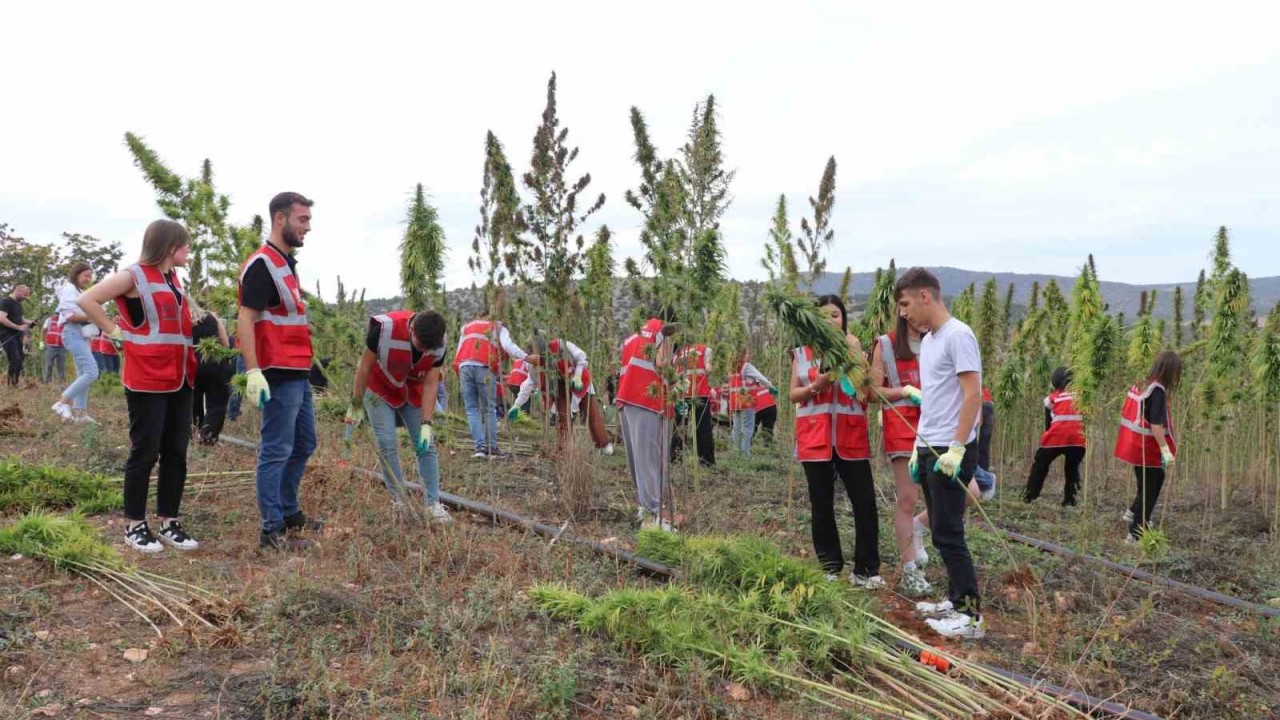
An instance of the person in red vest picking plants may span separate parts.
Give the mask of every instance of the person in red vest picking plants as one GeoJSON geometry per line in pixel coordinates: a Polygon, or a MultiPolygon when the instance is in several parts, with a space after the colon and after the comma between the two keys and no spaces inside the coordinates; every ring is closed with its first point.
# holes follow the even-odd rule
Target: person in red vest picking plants
{"type": "Polygon", "coordinates": [[[712,349],[703,343],[684,346],[673,358],[679,371],[684,403],[677,406],[676,430],[673,440],[673,448],[678,452],[684,445],[684,432],[682,428],[691,415],[694,426],[694,443],[699,462],[704,467],[715,467],[715,452],[713,432],[713,410],[710,405],[712,390],[708,377],[711,366],[712,349]]]}
{"type": "Polygon", "coordinates": [[[774,439],[777,416],[777,388],[770,386],[763,386],[757,385],[755,392],[755,417],[754,430],[762,435],[766,443],[771,445],[774,439]]]}
{"type": "Polygon", "coordinates": [[[260,546],[270,550],[303,550],[312,544],[298,533],[323,530],[323,522],[306,515],[300,507],[299,488],[308,460],[317,447],[313,397],[309,379],[313,358],[311,334],[294,255],[310,230],[313,201],[298,193],[286,192],[275,195],[269,203],[271,229],[268,241],[248,257],[239,277],[237,337],[246,370],[246,400],[261,409],[260,440],[256,476],[256,491],[261,523],[260,546]]]}
{"type": "Polygon", "coordinates": [[[922,405],[916,443],[908,465],[909,472],[922,486],[934,544],[946,568],[949,583],[947,600],[937,603],[919,602],[916,609],[927,616],[930,627],[944,637],[979,639],[985,635],[977,574],[965,538],[965,510],[970,491],[966,487],[973,477],[978,458],[977,425],[982,403],[982,362],[978,342],[970,327],[950,314],[943,301],[938,278],[924,268],[912,268],[899,277],[894,290],[900,314],[923,335],[919,357],[922,405]]]}
{"type": "Polygon", "coordinates": [[[141,553],[160,552],[165,544],[180,550],[195,550],[200,544],[185,531],[178,518],[187,474],[187,451],[191,432],[192,396],[196,367],[189,305],[175,269],[186,266],[191,238],[183,224],[168,219],[152,221],[145,232],[139,261],[88,289],[78,300],[79,310],[107,337],[123,345],[125,357],[123,383],[126,392],[131,450],[125,466],[123,495],[127,521],[125,543],[141,553]],[[158,534],[153,534],[146,519],[146,504],[151,473],[159,460],[155,513],[160,523],[158,534]],[[119,313],[114,321],[106,315],[102,304],[113,300],[119,313]]]}
{"type": "Polygon", "coordinates": [[[43,363],[42,382],[46,384],[52,382],[55,373],[59,382],[66,382],[66,362],[67,352],[62,340],[62,326],[58,315],[56,313],[45,319],[42,328],[44,349],[43,354],[43,363]]]}
{"type": "MultiPolygon", "coordinates": [[[[521,388],[529,379],[529,366],[524,360],[514,360],[504,382],[507,387],[507,391],[513,400],[519,396],[521,388]]],[[[513,404],[513,407],[519,408],[522,413],[529,413],[529,401],[526,401],[523,405],[513,404]]]]}
{"type": "Polygon", "coordinates": [[[1083,416],[1077,408],[1075,394],[1068,389],[1074,377],[1069,369],[1063,366],[1055,369],[1051,376],[1052,392],[1044,399],[1045,415],[1045,429],[1035,455],[1024,493],[1024,501],[1030,503],[1039,497],[1052,463],[1060,456],[1065,457],[1065,480],[1062,506],[1067,507],[1077,505],[1077,493],[1081,485],[1080,466],[1085,457],[1086,445],[1083,416]]]}
{"type": "Polygon", "coordinates": [[[376,438],[384,480],[395,508],[403,508],[404,499],[400,497],[404,479],[399,457],[396,418],[400,419],[414,445],[419,479],[423,485],[426,516],[430,522],[451,523],[451,517],[439,500],[439,461],[432,425],[436,406],[437,390],[447,352],[445,348],[445,320],[434,309],[418,312],[399,310],[370,317],[366,338],[366,348],[355,372],[353,396],[344,420],[355,429],[367,416],[376,438]]]}
{"type": "MultiPolygon", "coordinates": [[[[558,338],[548,340],[540,333],[535,335],[533,342],[539,356],[545,360],[541,371],[534,370],[545,406],[551,406],[552,396],[558,417],[557,426],[559,448],[563,453],[568,447],[573,417],[579,413],[585,418],[594,446],[604,454],[612,455],[614,451],[596,395],[586,353],[574,343],[558,338]]],[[[518,420],[523,411],[520,407],[528,405],[535,386],[534,377],[528,376],[522,384],[508,414],[510,421],[518,420]]]]}
{"type": "Polygon", "coordinates": [[[502,323],[489,318],[499,314],[494,310],[501,306],[502,298],[498,296],[493,299],[490,313],[463,325],[452,366],[459,377],[461,392],[467,415],[469,428],[474,447],[473,459],[501,458],[497,438],[496,393],[501,389],[497,387],[503,354],[536,366],[539,361],[538,355],[530,355],[514,343],[507,328],[502,323]]]}
{"type": "Polygon", "coordinates": [[[1180,382],[1182,371],[1182,359],[1175,351],[1163,351],[1157,355],[1144,385],[1134,385],[1128,390],[1122,412],[1119,431],[1114,452],[1116,458],[1134,467],[1137,492],[1124,518],[1128,523],[1126,542],[1136,542],[1148,525],[1169,469],[1174,465],[1177,449],[1172,425],[1171,396],[1180,382]]]}
{"type": "Polygon", "coordinates": [[[775,396],[779,390],[749,361],[750,356],[749,349],[743,348],[735,370],[729,377],[730,394],[729,398],[732,421],[730,443],[738,447],[749,458],[756,420],[756,390],[762,388],[775,396]]]}
{"type": "Polygon", "coordinates": [[[638,331],[625,339],[620,354],[620,376],[617,402],[620,408],[622,432],[627,453],[628,469],[637,489],[638,513],[642,528],[658,528],[674,532],[677,524],[674,508],[674,501],[668,477],[671,433],[669,423],[674,409],[668,398],[668,388],[659,370],[670,366],[673,359],[670,337],[677,329],[670,323],[672,315],[669,309],[664,309],[647,320],[638,331]]]}
{"type": "MultiPolygon", "coordinates": [[[[802,464],[808,486],[811,509],[811,534],[816,556],[831,580],[839,576],[845,564],[834,506],[835,481],[837,477],[843,482],[854,513],[854,563],[848,580],[856,587],[871,590],[883,588],[878,545],[878,515],[870,458],[870,444],[865,399],[846,394],[829,369],[824,368],[809,346],[794,349],[789,396],[790,401],[797,404],[795,426],[796,457],[802,464]]],[[[827,321],[844,333],[852,353],[861,355],[862,349],[858,339],[847,331],[847,317],[843,301],[836,295],[822,295],[815,300],[827,321]]]]}

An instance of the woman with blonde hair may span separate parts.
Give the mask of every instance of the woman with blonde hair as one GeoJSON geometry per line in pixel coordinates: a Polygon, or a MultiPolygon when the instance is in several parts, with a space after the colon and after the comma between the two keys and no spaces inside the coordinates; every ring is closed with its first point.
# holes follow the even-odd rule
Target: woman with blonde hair
{"type": "Polygon", "coordinates": [[[78,302],[80,309],[103,333],[123,344],[124,364],[122,380],[126,390],[132,448],[125,467],[124,488],[127,545],[143,553],[160,552],[164,543],[181,550],[197,549],[199,543],[186,533],[179,521],[179,511],[187,474],[186,459],[191,430],[192,390],[197,367],[192,338],[191,307],[175,270],[186,265],[191,238],[183,224],[170,220],[156,220],[146,228],[140,260],[87,290],[78,302]],[[160,522],[158,537],[150,531],[145,512],[150,474],[159,459],[156,513],[160,522]],[[115,321],[107,317],[101,305],[114,300],[119,314],[115,321]]]}

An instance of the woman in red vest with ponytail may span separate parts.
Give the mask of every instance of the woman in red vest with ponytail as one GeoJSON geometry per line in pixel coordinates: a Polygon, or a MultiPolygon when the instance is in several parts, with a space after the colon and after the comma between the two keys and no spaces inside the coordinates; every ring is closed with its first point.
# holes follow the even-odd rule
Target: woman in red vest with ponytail
{"type": "Polygon", "coordinates": [[[1024,501],[1030,503],[1039,497],[1051,465],[1057,457],[1064,456],[1065,485],[1062,506],[1068,507],[1077,505],[1076,496],[1081,484],[1080,466],[1085,456],[1086,446],[1083,417],[1075,403],[1075,394],[1067,389],[1073,379],[1071,371],[1064,366],[1054,369],[1051,378],[1053,390],[1044,400],[1045,414],[1045,430],[1035,455],[1024,493],[1024,501]]]}
{"type": "Polygon", "coordinates": [[[129,413],[131,448],[124,475],[125,512],[128,519],[125,536],[127,545],[143,553],[160,552],[165,544],[180,550],[194,550],[199,543],[186,533],[178,519],[187,473],[186,458],[191,429],[192,395],[196,366],[190,310],[175,268],[186,266],[191,238],[183,224],[170,220],[156,220],[146,228],[140,260],[89,289],[77,300],[81,310],[106,336],[122,344],[125,357],[122,379],[129,413]],[[149,478],[159,459],[156,512],[160,525],[158,537],[151,532],[145,514],[149,478]],[[115,321],[107,317],[102,305],[114,300],[119,314],[115,321]]]}
{"type": "MultiPolygon", "coordinates": [[[[854,586],[869,589],[883,588],[878,543],[878,515],[870,459],[870,448],[865,400],[860,397],[846,395],[807,345],[794,350],[789,397],[797,405],[795,422],[796,456],[803,466],[809,490],[812,522],[811,531],[816,557],[832,579],[843,570],[844,560],[834,507],[834,485],[837,474],[844,485],[854,511],[855,537],[854,565],[849,579],[854,586]]],[[[816,302],[826,319],[845,334],[852,353],[862,354],[862,349],[856,337],[848,333],[844,302],[836,295],[821,295],[816,302]]]]}
{"type": "Polygon", "coordinates": [[[1176,389],[1182,376],[1182,358],[1174,351],[1163,351],[1157,355],[1144,385],[1134,385],[1128,390],[1123,408],[1115,450],[1116,458],[1133,466],[1137,491],[1125,518],[1129,523],[1129,534],[1125,542],[1135,542],[1149,522],[1165,480],[1167,470],[1174,465],[1177,449],[1172,425],[1170,396],[1176,389]]]}

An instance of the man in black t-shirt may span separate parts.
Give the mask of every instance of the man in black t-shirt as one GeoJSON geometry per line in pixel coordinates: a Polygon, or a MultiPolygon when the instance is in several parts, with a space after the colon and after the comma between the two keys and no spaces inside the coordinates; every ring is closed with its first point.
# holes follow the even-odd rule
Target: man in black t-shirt
{"type": "Polygon", "coordinates": [[[33,322],[24,320],[22,303],[30,294],[30,289],[25,285],[17,285],[11,294],[0,300],[0,343],[3,347],[8,366],[8,384],[16,387],[23,368],[25,354],[23,346],[25,332],[33,322]]]}

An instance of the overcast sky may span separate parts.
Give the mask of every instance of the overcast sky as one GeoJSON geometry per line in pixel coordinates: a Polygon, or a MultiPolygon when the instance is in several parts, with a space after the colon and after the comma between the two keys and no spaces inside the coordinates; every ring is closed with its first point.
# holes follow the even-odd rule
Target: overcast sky
{"type": "Polygon", "coordinates": [[[738,171],[733,204],[723,222],[733,277],[762,278],[761,247],[777,196],[786,193],[796,227],[830,154],[839,164],[830,267],[866,271],[887,263],[948,265],[972,269],[1072,274],[1091,250],[1104,280],[1152,283],[1195,279],[1219,224],[1232,229],[1236,261],[1252,276],[1280,275],[1275,242],[1280,238],[1280,9],[1268,2],[1099,2],[1047,3],[693,2],[240,2],[43,1],[5,4],[0,47],[0,219],[31,240],[53,242],[65,229],[120,241],[135,259],[144,226],[160,212],[122,142],[125,130],[137,132],[181,175],[195,175],[203,158],[213,160],[217,189],[232,195],[232,220],[244,223],[280,190],[297,190],[317,200],[300,270],[308,288],[320,280],[329,295],[335,276],[375,297],[398,293],[397,249],[407,202],[416,182],[428,187],[449,239],[449,287],[471,284],[466,262],[477,219],[485,130],[496,132],[518,172],[526,169],[549,73],[558,72],[560,116],[581,152],[576,165],[609,200],[587,230],[606,222],[615,233],[618,258],[636,254],[640,217],[621,197],[638,182],[627,110],[640,106],[661,154],[671,156],[682,142],[695,101],[712,92],[718,97],[727,163],[738,171]]]}

